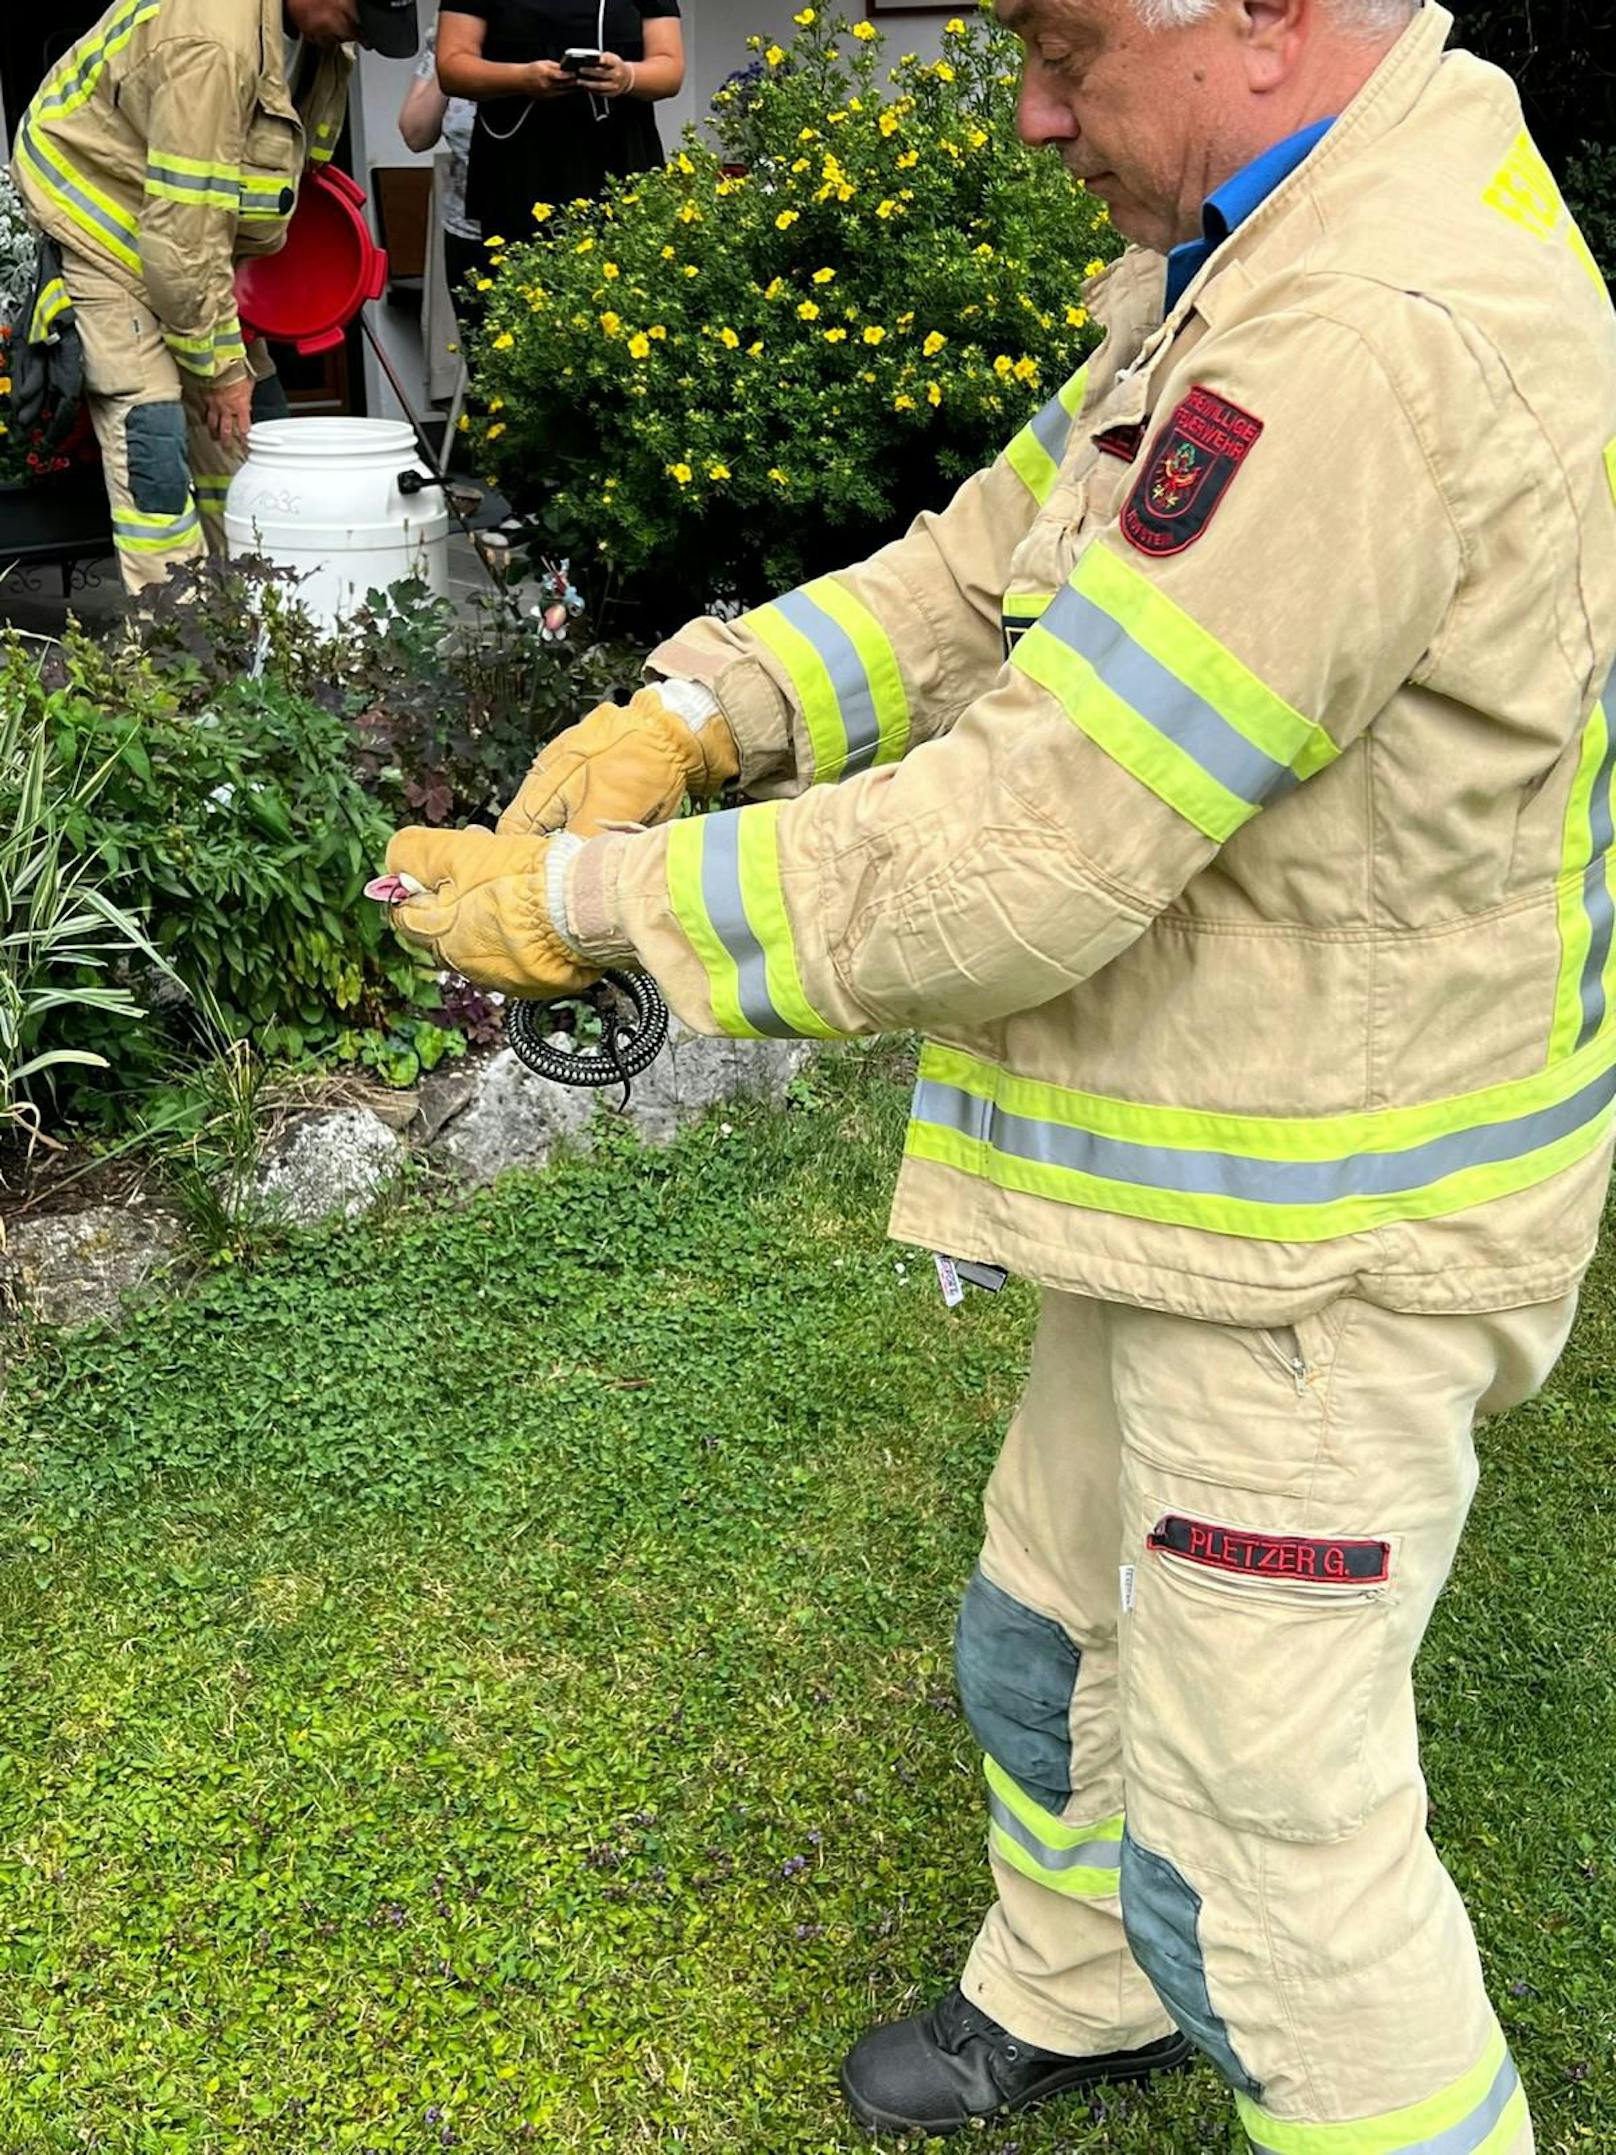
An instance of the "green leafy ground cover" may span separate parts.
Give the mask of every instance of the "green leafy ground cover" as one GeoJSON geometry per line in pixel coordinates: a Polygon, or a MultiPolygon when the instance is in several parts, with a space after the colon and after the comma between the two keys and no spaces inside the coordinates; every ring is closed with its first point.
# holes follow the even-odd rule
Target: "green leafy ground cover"
{"type": "MultiPolygon", "coordinates": [[[[954,1599],[975,1550],[978,1490],[1021,1376],[1032,1305],[1022,1291],[945,1316],[927,1265],[882,1242],[882,1201],[899,1144],[903,1087],[881,1058],[851,1055],[818,1070],[791,1111],[747,1110],[652,1155],[624,1143],[451,1212],[421,1202],[227,1275],[111,1334],[42,1342],[13,1377],[0,1475],[0,2151],[272,2155],[335,2150],[680,2150],[695,2155],[829,2155],[863,2145],[838,2108],[834,2063],[861,2026],[935,1992],[967,1945],[986,1883],[976,1763],[953,1703],[946,1648],[954,1599]]],[[[1616,1281],[1606,1266],[1552,1394],[1486,1437],[1487,1479],[1465,1558],[1422,1665],[1437,1834],[1476,1914],[1495,1989],[1535,2101],[1540,2148],[1566,2155],[1616,2147],[1611,1468],[1616,1281]]],[[[971,2141],[994,2155],[1175,2155],[1234,2146],[1222,2089],[1205,2068],[1159,2094],[1061,2110],[971,2141]]]]}

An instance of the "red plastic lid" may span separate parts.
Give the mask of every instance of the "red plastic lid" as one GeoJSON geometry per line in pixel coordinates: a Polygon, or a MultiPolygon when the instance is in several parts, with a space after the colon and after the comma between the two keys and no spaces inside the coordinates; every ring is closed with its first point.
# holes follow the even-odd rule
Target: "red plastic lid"
{"type": "Polygon", "coordinates": [[[373,240],[364,217],[366,195],[347,173],[327,168],[305,174],[283,248],[273,255],[246,259],[237,265],[235,284],[242,328],[311,355],[340,343],[347,328],[366,303],[381,297],[388,279],[388,256],[373,240]]]}

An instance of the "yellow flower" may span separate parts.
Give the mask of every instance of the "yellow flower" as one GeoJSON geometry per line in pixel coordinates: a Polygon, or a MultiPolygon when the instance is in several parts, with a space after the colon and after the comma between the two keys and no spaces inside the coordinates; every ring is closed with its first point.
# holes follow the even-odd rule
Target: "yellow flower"
{"type": "Polygon", "coordinates": [[[614,338],[620,334],[622,325],[620,316],[616,312],[607,311],[600,316],[600,327],[607,337],[614,338]]]}
{"type": "Polygon", "coordinates": [[[595,246],[595,238],[591,235],[587,235],[578,242],[574,251],[579,254],[585,254],[593,250],[595,246]]]}
{"type": "Polygon", "coordinates": [[[817,130],[806,126],[799,133],[798,141],[802,144],[810,143],[819,139],[817,130]]]}
{"type": "Polygon", "coordinates": [[[672,476],[682,486],[690,484],[694,476],[692,469],[687,463],[680,462],[666,467],[668,475],[672,476]]]}
{"type": "Polygon", "coordinates": [[[480,292],[486,292],[493,289],[493,280],[486,278],[476,278],[474,287],[480,292]]]}
{"type": "Polygon", "coordinates": [[[497,351],[503,351],[513,348],[515,340],[513,335],[508,331],[501,331],[493,340],[493,348],[497,351]]]}
{"type": "Polygon", "coordinates": [[[620,276],[620,267],[614,262],[608,261],[602,264],[602,274],[606,280],[617,280],[620,276]]]}
{"type": "Polygon", "coordinates": [[[667,331],[665,325],[659,324],[653,324],[648,333],[652,341],[666,341],[667,331]]]}
{"type": "Polygon", "coordinates": [[[532,207],[532,216],[535,222],[545,222],[554,214],[554,206],[546,202],[535,202],[532,207]]]}
{"type": "Polygon", "coordinates": [[[1066,325],[1075,329],[1080,329],[1088,323],[1089,318],[1088,309],[1074,305],[1067,308],[1065,317],[1066,325]]]}
{"type": "Polygon", "coordinates": [[[666,261],[675,260],[676,250],[671,244],[665,244],[661,251],[661,258],[666,261]]]}
{"type": "Polygon", "coordinates": [[[779,66],[784,60],[786,56],[782,48],[777,45],[771,45],[764,53],[765,62],[771,69],[779,66]]]}
{"type": "Polygon", "coordinates": [[[973,128],[967,131],[967,141],[972,148],[979,149],[987,145],[989,138],[988,132],[980,128],[973,128]]]}
{"type": "Polygon", "coordinates": [[[1039,369],[1037,363],[1029,356],[1024,356],[1016,363],[1014,371],[1017,379],[1031,386],[1036,385],[1039,379],[1039,369]]]}
{"type": "Polygon", "coordinates": [[[458,432],[469,432],[471,427],[471,420],[469,414],[462,413],[458,421],[458,432]]]}
{"type": "Polygon", "coordinates": [[[943,393],[940,384],[934,380],[928,383],[927,390],[928,401],[934,407],[940,405],[943,393]]]}
{"type": "Polygon", "coordinates": [[[846,340],[847,332],[845,328],[835,327],[824,333],[826,342],[838,343],[846,340]]]}
{"type": "MultiPolygon", "coordinates": [[[[889,137],[896,132],[901,124],[897,115],[889,109],[882,112],[878,122],[879,130],[883,137],[889,137]]],[[[862,27],[868,28],[869,24],[862,27]]]]}
{"type": "Polygon", "coordinates": [[[966,26],[962,19],[956,17],[948,20],[944,27],[947,34],[958,36],[965,36],[966,26]]]}
{"type": "Polygon", "coordinates": [[[946,83],[952,83],[956,78],[956,72],[949,62],[945,60],[936,63],[935,72],[938,78],[946,83]]]}
{"type": "Polygon", "coordinates": [[[730,468],[721,462],[714,462],[708,468],[708,476],[715,481],[728,480],[732,475],[730,468]]]}
{"type": "Polygon", "coordinates": [[[878,33],[874,25],[867,21],[857,23],[853,26],[852,35],[861,42],[868,42],[873,40],[877,37],[878,33]]]}
{"type": "Polygon", "coordinates": [[[828,267],[823,267],[813,273],[812,281],[817,285],[823,285],[833,281],[836,275],[835,269],[828,267]]]}
{"type": "Polygon", "coordinates": [[[799,218],[799,212],[788,209],[779,213],[775,220],[776,229],[783,231],[789,229],[799,218]]]}
{"type": "Polygon", "coordinates": [[[897,317],[897,327],[901,330],[907,330],[912,326],[915,318],[913,310],[908,310],[897,317]]]}
{"type": "Polygon", "coordinates": [[[787,473],[779,467],[771,467],[767,474],[768,478],[774,483],[782,487],[789,484],[789,478],[787,473]]]}
{"type": "Polygon", "coordinates": [[[649,356],[651,347],[649,338],[642,332],[637,332],[630,338],[627,348],[632,358],[642,360],[649,356]]]}
{"type": "Polygon", "coordinates": [[[503,247],[507,244],[503,237],[498,235],[484,239],[484,249],[491,250],[503,247]]]}
{"type": "Polygon", "coordinates": [[[504,254],[490,256],[490,266],[497,268],[505,266],[507,258],[504,254]]]}
{"type": "Polygon", "coordinates": [[[894,214],[899,213],[899,206],[892,198],[887,198],[877,205],[876,214],[881,220],[890,220],[894,214]]]}
{"type": "Polygon", "coordinates": [[[912,169],[919,161],[919,150],[911,148],[900,155],[897,160],[897,169],[902,170],[912,169]]]}
{"type": "Polygon", "coordinates": [[[684,266],[683,274],[687,279],[696,277],[699,273],[698,265],[692,264],[688,264],[684,266]]]}
{"type": "Polygon", "coordinates": [[[807,322],[818,320],[821,310],[813,300],[804,300],[796,309],[798,319],[807,322]]]}
{"type": "Polygon", "coordinates": [[[982,242],[973,251],[978,258],[991,259],[994,255],[994,249],[990,243],[982,242]]]}
{"type": "Polygon", "coordinates": [[[793,174],[799,174],[809,170],[809,161],[806,157],[795,160],[790,168],[793,174]]]}
{"type": "Polygon", "coordinates": [[[696,167],[686,151],[681,150],[674,160],[675,168],[688,177],[695,175],[696,167]]]}
{"type": "Polygon", "coordinates": [[[897,411],[907,411],[916,409],[915,399],[905,394],[895,398],[893,408],[897,411]]]}
{"type": "Polygon", "coordinates": [[[784,288],[784,279],[777,274],[765,289],[764,296],[766,300],[773,301],[779,297],[784,288]]]}
{"type": "Polygon", "coordinates": [[[1000,354],[995,359],[993,363],[994,372],[1001,380],[1009,378],[1013,371],[1014,364],[1008,355],[1000,354]]]}
{"type": "Polygon", "coordinates": [[[848,118],[848,112],[839,108],[826,113],[827,125],[845,124],[848,118]]]}
{"type": "Polygon", "coordinates": [[[485,440],[492,441],[504,434],[506,427],[504,422],[497,422],[486,429],[485,440]]]}
{"type": "Polygon", "coordinates": [[[701,213],[694,203],[687,202],[681,206],[678,215],[679,221],[688,225],[701,221],[701,213]]]}
{"type": "Polygon", "coordinates": [[[922,347],[923,355],[929,358],[934,356],[943,349],[947,341],[946,337],[941,333],[934,330],[927,336],[922,347]]]}
{"type": "Polygon", "coordinates": [[[765,349],[764,342],[760,339],[748,347],[748,356],[755,358],[761,355],[765,349]]]}
{"type": "Polygon", "coordinates": [[[867,345],[874,346],[878,345],[884,341],[887,333],[885,329],[878,325],[868,325],[863,332],[863,340],[867,345]]]}
{"type": "Polygon", "coordinates": [[[1095,258],[1086,264],[1084,274],[1085,278],[1092,278],[1101,274],[1108,266],[1104,258],[1095,258]]]}
{"type": "Polygon", "coordinates": [[[727,348],[732,350],[738,348],[740,343],[740,338],[733,328],[727,326],[718,331],[719,341],[727,348]]]}
{"type": "MultiPolygon", "coordinates": [[[[489,400],[487,408],[490,415],[505,409],[505,400],[499,397],[495,397],[489,400]]],[[[0,384],[0,389],[4,388],[5,384],[0,384]]]]}
{"type": "Polygon", "coordinates": [[[805,28],[812,26],[816,19],[816,10],[811,7],[807,7],[792,16],[792,20],[797,26],[805,28]]]}

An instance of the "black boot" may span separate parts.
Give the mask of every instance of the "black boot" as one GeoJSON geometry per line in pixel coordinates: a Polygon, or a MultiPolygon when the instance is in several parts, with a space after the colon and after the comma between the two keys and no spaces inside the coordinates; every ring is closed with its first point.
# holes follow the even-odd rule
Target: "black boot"
{"type": "Polygon", "coordinates": [[[951,2133],[976,2119],[1021,2110],[1057,2094],[1103,2083],[1138,2082],[1187,2064],[1193,2052],[1189,2040],[1178,2033],[1139,2050],[1081,2057],[1049,2051],[1019,2040],[966,1998],[956,1984],[927,2014],[875,2028],[859,2040],[843,2062],[840,2084],[855,2118],[866,2127],[893,2132],[951,2133]]]}

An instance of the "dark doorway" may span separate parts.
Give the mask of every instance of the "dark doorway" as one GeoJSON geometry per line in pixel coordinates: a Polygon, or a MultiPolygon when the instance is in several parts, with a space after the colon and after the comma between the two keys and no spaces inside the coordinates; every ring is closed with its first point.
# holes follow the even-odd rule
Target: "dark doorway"
{"type": "Polygon", "coordinates": [[[0,90],[8,127],[14,134],[17,122],[52,65],[106,13],[107,0],[56,0],[47,20],[30,6],[6,6],[0,13],[0,90]]]}

